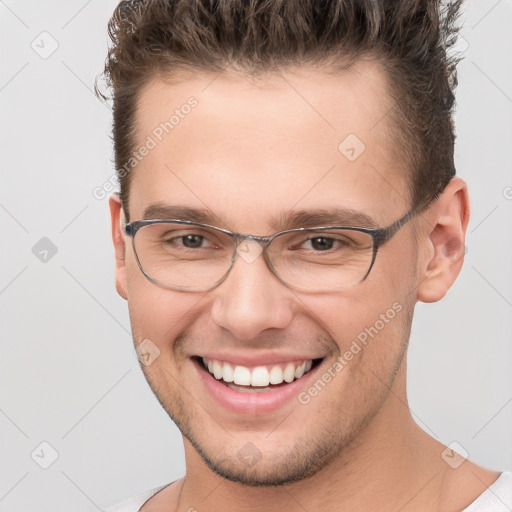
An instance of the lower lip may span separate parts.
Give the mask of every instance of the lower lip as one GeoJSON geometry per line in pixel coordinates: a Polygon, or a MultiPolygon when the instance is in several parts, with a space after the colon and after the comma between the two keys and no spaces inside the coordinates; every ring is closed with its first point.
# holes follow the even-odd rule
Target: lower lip
{"type": "Polygon", "coordinates": [[[238,391],[230,388],[215,378],[197,360],[193,359],[192,360],[201,379],[211,396],[222,406],[229,411],[246,415],[259,415],[272,412],[297,399],[298,394],[304,389],[314,374],[321,364],[312,369],[302,377],[288,384],[273,388],[268,391],[262,392],[250,392],[238,391]]]}

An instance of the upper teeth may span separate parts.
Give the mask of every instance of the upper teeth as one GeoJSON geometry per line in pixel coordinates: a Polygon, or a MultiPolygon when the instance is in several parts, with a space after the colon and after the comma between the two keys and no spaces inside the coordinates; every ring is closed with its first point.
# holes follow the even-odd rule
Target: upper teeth
{"type": "Polygon", "coordinates": [[[308,360],[304,361],[283,363],[269,366],[258,366],[251,369],[247,367],[217,360],[203,357],[203,364],[216,379],[239,385],[266,386],[270,384],[280,384],[284,381],[288,383],[303,376],[307,372],[312,368],[313,360],[308,360]]]}

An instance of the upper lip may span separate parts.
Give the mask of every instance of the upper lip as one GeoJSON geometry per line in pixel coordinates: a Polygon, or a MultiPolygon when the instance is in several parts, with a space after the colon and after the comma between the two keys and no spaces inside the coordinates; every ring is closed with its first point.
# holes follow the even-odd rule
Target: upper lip
{"type": "Polygon", "coordinates": [[[204,357],[208,359],[213,359],[229,363],[233,365],[250,366],[262,366],[282,363],[286,363],[294,361],[302,361],[318,359],[325,357],[320,355],[301,354],[297,353],[282,353],[270,352],[253,354],[228,352],[230,353],[212,352],[207,352],[195,355],[198,357],[204,357]]]}

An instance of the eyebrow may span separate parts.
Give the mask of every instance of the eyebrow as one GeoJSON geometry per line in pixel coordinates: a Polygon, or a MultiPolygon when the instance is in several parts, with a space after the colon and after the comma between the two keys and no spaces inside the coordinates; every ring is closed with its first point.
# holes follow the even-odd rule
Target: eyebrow
{"type": "Polygon", "coordinates": [[[147,207],[143,212],[142,219],[146,220],[161,219],[168,219],[185,220],[199,223],[216,225],[223,223],[221,217],[206,209],[200,209],[183,206],[169,205],[161,203],[156,203],[147,207]]]}
{"type": "Polygon", "coordinates": [[[278,217],[274,217],[272,225],[276,227],[276,229],[281,230],[303,227],[337,226],[370,228],[376,228],[378,225],[375,220],[365,213],[350,209],[336,208],[331,208],[327,209],[319,209],[290,211],[278,217]]]}
{"type": "MultiPolygon", "coordinates": [[[[270,225],[277,231],[303,227],[338,226],[366,228],[370,229],[379,227],[378,223],[370,216],[362,212],[351,209],[335,208],[318,209],[294,210],[270,218],[270,225]]],[[[227,219],[207,209],[193,208],[185,206],[169,205],[161,203],[157,203],[149,206],[143,211],[143,220],[166,219],[184,220],[221,227],[229,226],[227,219]]]]}

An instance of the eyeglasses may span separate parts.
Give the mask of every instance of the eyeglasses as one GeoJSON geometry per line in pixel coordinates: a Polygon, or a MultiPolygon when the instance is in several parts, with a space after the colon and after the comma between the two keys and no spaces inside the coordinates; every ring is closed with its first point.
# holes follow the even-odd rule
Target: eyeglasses
{"type": "Polygon", "coordinates": [[[388,227],[371,229],[341,226],[324,226],[309,228],[299,228],[282,231],[268,237],[261,237],[236,233],[214,226],[183,220],[172,220],[158,219],[134,221],[123,225],[124,233],[132,238],[133,249],[141,272],[152,282],[160,286],[174,290],[195,292],[212,290],[226,279],[238,255],[250,263],[262,253],[269,268],[283,283],[292,288],[303,292],[338,291],[351,287],[366,279],[374,264],[379,247],[390,239],[413,217],[425,206],[412,210],[388,227]]]}

